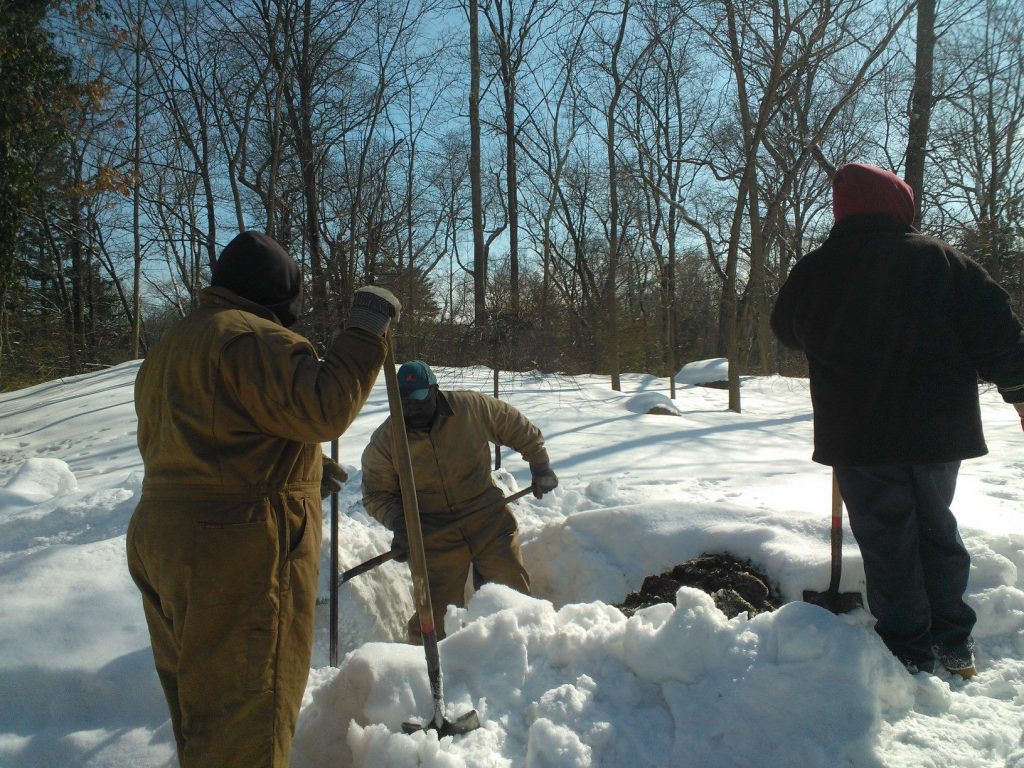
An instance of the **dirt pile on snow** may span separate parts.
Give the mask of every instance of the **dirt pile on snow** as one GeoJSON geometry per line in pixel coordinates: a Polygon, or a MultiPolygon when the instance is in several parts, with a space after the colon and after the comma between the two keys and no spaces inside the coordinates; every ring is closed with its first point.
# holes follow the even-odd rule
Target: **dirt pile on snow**
{"type": "Polygon", "coordinates": [[[671,570],[645,578],[640,591],[631,593],[617,607],[629,617],[639,609],[659,603],[675,603],[676,594],[681,586],[695,587],[711,595],[717,607],[730,618],[746,610],[749,617],[778,608],[783,603],[778,588],[769,581],[768,577],[747,561],[742,561],[726,553],[718,554],[705,554],[675,566],[671,570]]]}

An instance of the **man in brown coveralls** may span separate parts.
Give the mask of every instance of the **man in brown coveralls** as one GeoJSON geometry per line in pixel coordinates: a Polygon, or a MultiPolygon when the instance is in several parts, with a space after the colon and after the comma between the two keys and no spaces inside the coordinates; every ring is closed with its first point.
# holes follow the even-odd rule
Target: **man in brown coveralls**
{"type": "Polygon", "coordinates": [[[309,670],[321,542],[322,443],[344,433],[365,402],[385,356],[384,334],[401,309],[395,297],[381,288],[357,290],[345,329],[337,335],[321,361],[309,340],[289,329],[299,311],[302,285],[298,266],[274,239],[252,231],[240,234],[225,247],[213,269],[212,286],[201,293],[199,307],[164,335],[140,367],[135,390],[139,445],[145,468],[142,495],[127,532],[128,569],[142,594],[157,671],[168,702],[182,768],[285,767],[309,670]]]}
{"type": "MultiPolygon", "coordinates": [[[[482,580],[497,582],[529,595],[529,576],[522,560],[517,522],[509,507],[501,505],[502,493],[492,482],[490,443],[511,446],[529,463],[535,495],[539,498],[556,487],[558,480],[552,469],[540,430],[512,405],[472,391],[439,391],[435,376],[426,363],[415,359],[400,366],[398,377],[424,537],[455,520],[488,507],[496,507],[492,513],[475,516],[457,529],[425,542],[429,586],[438,638],[444,637],[443,618],[448,604],[463,607],[465,586],[471,564],[482,580]]],[[[407,550],[408,544],[398,472],[392,451],[392,423],[389,416],[373,434],[362,456],[363,502],[371,515],[395,533],[393,547],[407,550]]],[[[422,642],[418,618],[415,614],[408,623],[410,642],[422,642]]]]}

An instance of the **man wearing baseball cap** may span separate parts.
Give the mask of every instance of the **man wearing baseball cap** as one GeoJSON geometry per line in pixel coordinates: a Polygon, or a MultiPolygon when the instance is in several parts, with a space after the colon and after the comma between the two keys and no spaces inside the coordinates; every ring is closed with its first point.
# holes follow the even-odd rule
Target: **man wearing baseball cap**
{"type": "MultiPolygon", "coordinates": [[[[494,581],[529,595],[530,581],[521,556],[517,521],[507,505],[501,505],[502,493],[492,482],[490,443],[509,446],[519,452],[530,467],[534,493],[538,499],[559,484],[550,463],[541,431],[510,404],[476,392],[440,390],[434,372],[421,359],[403,363],[397,374],[425,542],[430,592],[439,638],[444,636],[443,618],[448,605],[463,606],[465,587],[471,565],[484,581],[494,581]],[[432,539],[431,532],[486,507],[495,511],[471,517],[463,525],[432,539]]],[[[397,464],[392,453],[392,423],[390,417],[377,428],[362,456],[363,501],[370,514],[394,533],[393,547],[408,549],[408,544],[397,464]]],[[[414,615],[408,625],[410,642],[421,642],[419,623],[414,615]]]]}

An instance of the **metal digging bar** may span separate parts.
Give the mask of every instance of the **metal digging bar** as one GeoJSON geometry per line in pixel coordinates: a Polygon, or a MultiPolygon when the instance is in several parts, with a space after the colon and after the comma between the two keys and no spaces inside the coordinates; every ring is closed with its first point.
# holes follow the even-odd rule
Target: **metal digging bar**
{"type": "Polygon", "coordinates": [[[831,556],[831,573],[829,586],[825,592],[805,590],[802,597],[803,601],[821,606],[836,614],[846,613],[863,607],[863,598],[859,592],[840,593],[839,588],[841,579],[843,530],[842,525],[842,515],[843,501],[834,470],[832,476],[831,556]]]}
{"type": "MultiPolygon", "coordinates": [[[[339,491],[331,491],[331,549],[330,556],[331,582],[330,605],[329,662],[331,667],[338,667],[338,622],[339,616],[338,593],[339,551],[338,542],[339,520],[339,491]]],[[[339,440],[336,438],[331,441],[331,459],[337,463],[339,456],[339,440]]]]}
{"type": "MultiPolygon", "coordinates": [[[[485,507],[460,517],[454,521],[439,528],[424,536],[425,543],[461,526],[469,520],[473,519],[487,512],[491,512],[505,505],[513,502],[533,492],[532,485],[506,497],[499,502],[485,507]]],[[[339,586],[355,577],[367,572],[403,553],[401,549],[393,548],[348,569],[335,579],[339,586]]]]}
{"type": "Polygon", "coordinates": [[[398,384],[393,340],[389,335],[384,367],[393,439],[393,451],[398,470],[403,507],[409,542],[409,560],[413,583],[413,593],[420,625],[434,707],[431,719],[425,724],[411,722],[403,723],[403,732],[410,733],[420,730],[435,730],[439,737],[463,734],[480,727],[479,715],[474,708],[452,722],[444,715],[443,683],[427,573],[427,566],[413,472],[398,384]]]}

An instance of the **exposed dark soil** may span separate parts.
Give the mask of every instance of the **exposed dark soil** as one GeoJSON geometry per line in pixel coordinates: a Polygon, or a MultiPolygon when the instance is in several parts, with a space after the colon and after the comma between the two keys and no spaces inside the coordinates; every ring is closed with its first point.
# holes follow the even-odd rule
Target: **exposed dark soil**
{"type": "Polygon", "coordinates": [[[681,586],[695,587],[711,595],[717,607],[730,618],[744,611],[751,617],[759,613],[775,610],[783,603],[778,588],[772,584],[764,573],[753,567],[749,560],[742,561],[727,553],[713,554],[704,553],[699,557],[682,563],[663,573],[646,577],[639,592],[630,593],[618,607],[628,617],[639,609],[659,603],[674,603],[676,593],[681,586]]]}

